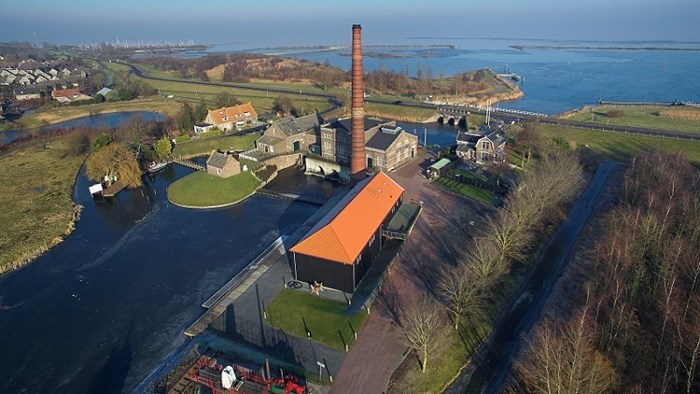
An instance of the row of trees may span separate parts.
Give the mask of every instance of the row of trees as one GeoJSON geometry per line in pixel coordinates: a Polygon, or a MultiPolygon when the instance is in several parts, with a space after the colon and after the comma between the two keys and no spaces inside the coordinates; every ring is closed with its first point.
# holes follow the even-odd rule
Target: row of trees
{"type": "Polygon", "coordinates": [[[421,362],[424,369],[431,351],[435,350],[441,334],[440,315],[447,313],[455,330],[463,329],[467,332],[481,332],[484,325],[488,325],[494,316],[489,312],[496,308],[504,297],[503,286],[510,272],[515,268],[526,266],[540,242],[540,235],[548,235],[545,229],[563,217],[565,207],[577,194],[583,182],[583,169],[574,153],[551,151],[542,155],[534,166],[522,176],[521,180],[506,199],[505,206],[489,219],[481,235],[473,239],[465,254],[459,257],[454,265],[446,264],[440,274],[437,283],[437,288],[433,290],[434,301],[424,300],[410,307],[400,320],[407,343],[420,354],[421,362]]]}
{"type": "Polygon", "coordinates": [[[620,204],[609,214],[604,234],[591,252],[591,257],[574,275],[579,285],[572,283],[569,291],[577,291],[570,307],[570,316],[545,322],[538,328],[517,368],[520,379],[529,391],[566,393],[573,392],[604,392],[695,393],[700,391],[700,374],[698,370],[700,350],[700,174],[683,156],[651,153],[633,159],[619,188],[620,204]]]}
{"type": "MultiPolygon", "coordinates": [[[[143,61],[164,70],[175,71],[185,78],[196,78],[208,80],[207,71],[219,66],[224,66],[222,80],[228,82],[248,82],[252,79],[261,79],[277,81],[310,81],[325,89],[341,86],[350,82],[351,78],[350,73],[329,64],[272,56],[252,54],[230,54],[226,55],[210,55],[195,59],[152,58],[143,61]]],[[[367,93],[386,94],[395,94],[424,97],[428,95],[458,95],[482,92],[488,88],[489,71],[483,69],[472,72],[459,73],[448,78],[441,75],[437,79],[430,66],[425,70],[418,64],[416,70],[415,76],[411,76],[409,68],[402,72],[390,71],[383,66],[376,70],[365,73],[364,82],[367,93]]]]}

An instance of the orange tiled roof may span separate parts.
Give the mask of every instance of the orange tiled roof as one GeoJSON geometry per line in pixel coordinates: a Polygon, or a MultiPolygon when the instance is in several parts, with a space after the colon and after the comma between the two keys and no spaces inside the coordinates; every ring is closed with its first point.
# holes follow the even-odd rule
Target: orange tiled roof
{"type": "Polygon", "coordinates": [[[330,212],[298,243],[289,250],[293,252],[346,264],[353,264],[371,237],[404,192],[403,188],[381,171],[372,177],[360,183],[338,204],[337,208],[330,212]]]}
{"type": "Polygon", "coordinates": [[[53,98],[62,97],[68,98],[68,99],[72,100],[77,97],[81,95],[82,95],[79,90],[80,89],[65,89],[63,90],[53,90],[51,93],[53,98]]]}
{"type": "Polygon", "coordinates": [[[209,113],[215,125],[232,122],[243,121],[249,118],[256,117],[257,114],[250,103],[246,103],[230,107],[226,107],[218,109],[209,110],[209,113]]]}

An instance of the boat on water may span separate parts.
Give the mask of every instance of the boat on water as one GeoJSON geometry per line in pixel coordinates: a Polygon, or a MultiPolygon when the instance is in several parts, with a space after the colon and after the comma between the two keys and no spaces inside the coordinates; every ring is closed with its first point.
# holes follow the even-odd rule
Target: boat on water
{"type": "Polygon", "coordinates": [[[146,172],[151,174],[159,171],[165,168],[168,164],[168,162],[164,161],[160,161],[162,162],[153,162],[146,168],[146,172]]]}

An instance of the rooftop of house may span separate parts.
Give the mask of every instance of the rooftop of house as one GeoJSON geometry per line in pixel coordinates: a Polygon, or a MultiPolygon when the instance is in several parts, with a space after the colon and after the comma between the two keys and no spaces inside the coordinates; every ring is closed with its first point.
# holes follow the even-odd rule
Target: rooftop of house
{"type": "Polygon", "coordinates": [[[65,89],[61,90],[53,90],[51,93],[52,97],[55,98],[63,97],[71,100],[77,97],[82,95],[82,93],[78,90],[80,89],[65,89]]]}
{"type": "Polygon", "coordinates": [[[210,156],[207,161],[207,165],[215,168],[222,169],[224,168],[227,162],[232,156],[227,154],[216,151],[214,151],[210,156]]]}
{"type": "Polygon", "coordinates": [[[334,207],[294,246],[290,250],[294,252],[344,264],[353,264],[369,240],[404,192],[404,189],[384,173],[380,171],[373,176],[365,179],[353,187],[347,195],[334,207]]]}
{"type": "Polygon", "coordinates": [[[443,168],[451,162],[450,160],[446,158],[443,158],[438,161],[434,163],[429,167],[436,170],[438,170],[443,168]]]}
{"type": "Polygon", "coordinates": [[[458,144],[461,143],[471,143],[475,142],[480,138],[484,135],[483,134],[475,130],[470,130],[462,131],[464,130],[459,130],[456,139],[458,144]]]}
{"type": "Polygon", "coordinates": [[[98,91],[97,94],[99,94],[103,96],[105,96],[109,94],[115,90],[105,87],[104,87],[98,91]]]}
{"type": "Polygon", "coordinates": [[[24,87],[20,88],[14,89],[14,94],[17,95],[40,94],[41,90],[39,87],[24,87]]]}
{"type": "MultiPolygon", "coordinates": [[[[332,128],[337,130],[343,130],[350,134],[351,130],[351,118],[345,118],[343,119],[336,119],[325,125],[322,127],[327,127],[332,128]]],[[[380,120],[372,119],[365,117],[364,119],[365,131],[369,130],[385,122],[380,120]]]]}
{"type": "Polygon", "coordinates": [[[225,107],[218,109],[209,110],[209,115],[211,115],[214,124],[218,124],[241,121],[255,117],[257,117],[257,114],[250,103],[246,103],[230,107],[225,107]]]}
{"type": "Polygon", "coordinates": [[[386,151],[403,132],[406,132],[400,127],[396,126],[382,125],[377,133],[368,140],[365,147],[385,151],[386,151]]]}
{"type": "Polygon", "coordinates": [[[491,132],[485,136],[485,137],[493,142],[495,146],[499,146],[505,143],[507,139],[504,132],[500,129],[491,132]]]}
{"type": "Polygon", "coordinates": [[[292,116],[288,116],[283,118],[276,123],[277,127],[285,134],[289,136],[295,135],[301,133],[315,133],[323,122],[323,120],[317,113],[312,114],[296,118],[292,116]]]}

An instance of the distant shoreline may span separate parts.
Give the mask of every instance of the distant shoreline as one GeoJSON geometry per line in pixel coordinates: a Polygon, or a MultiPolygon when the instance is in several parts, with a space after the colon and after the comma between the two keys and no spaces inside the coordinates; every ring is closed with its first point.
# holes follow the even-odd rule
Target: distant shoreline
{"type": "Polygon", "coordinates": [[[700,48],[676,47],[635,47],[613,46],[568,46],[546,45],[511,45],[508,47],[519,50],[536,49],[547,50],[551,49],[556,50],[606,50],[615,51],[619,50],[630,51],[700,51],[700,48]]]}

